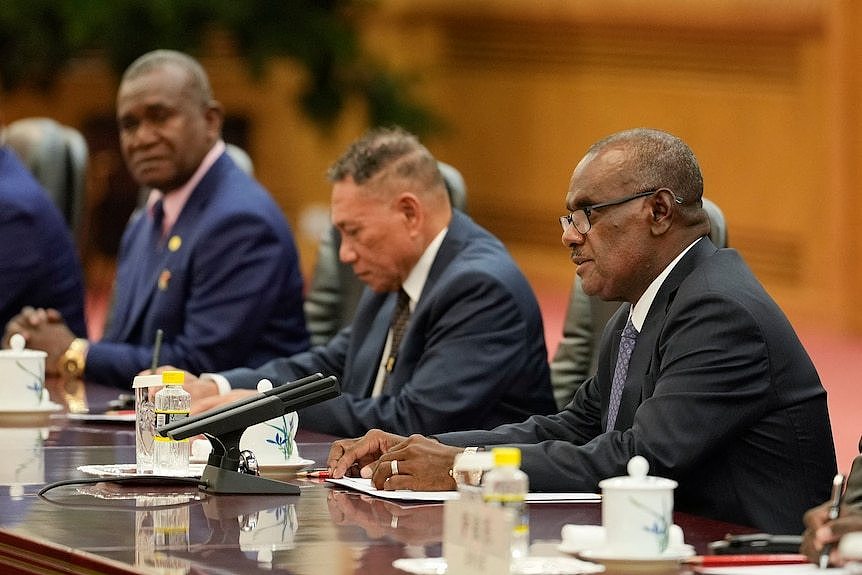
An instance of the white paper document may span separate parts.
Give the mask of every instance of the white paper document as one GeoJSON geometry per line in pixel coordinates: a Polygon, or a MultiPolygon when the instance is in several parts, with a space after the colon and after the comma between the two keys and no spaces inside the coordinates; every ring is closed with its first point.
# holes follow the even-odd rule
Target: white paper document
{"type": "MultiPolygon", "coordinates": [[[[357,490],[376,497],[398,501],[417,501],[440,502],[457,499],[458,491],[421,491],[399,490],[393,491],[379,490],[373,487],[370,479],[346,478],[340,479],[326,479],[330,483],[357,490]]],[[[586,502],[596,502],[601,500],[601,495],[592,493],[566,492],[562,493],[540,492],[526,494],[527,503],[563,503],[586,502]]]]}

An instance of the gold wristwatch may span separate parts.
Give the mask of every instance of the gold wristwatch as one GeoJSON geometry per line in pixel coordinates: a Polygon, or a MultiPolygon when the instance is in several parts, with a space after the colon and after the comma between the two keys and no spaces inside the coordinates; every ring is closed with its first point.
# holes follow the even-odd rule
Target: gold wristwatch
{"type": "Polygon", "coordinates": [[[466,447],[462,453],[458,455],[452,469],[449,470],[449,474],[455,481],[457,487],[471,486],[478,487],[481,483],[486,464],[482,460],[475,457],[479,453],[485,455],[480,447],[466,447]]]}
{"type": "Polygon", "coordinates": [[[84,372],[87,352],[89,347],[89,343],[86,339],[80,338],[76,338],[71,343],[61,358],[59,364],[59,370],[62,376],[66,379],[81,379],[84,372]]]}

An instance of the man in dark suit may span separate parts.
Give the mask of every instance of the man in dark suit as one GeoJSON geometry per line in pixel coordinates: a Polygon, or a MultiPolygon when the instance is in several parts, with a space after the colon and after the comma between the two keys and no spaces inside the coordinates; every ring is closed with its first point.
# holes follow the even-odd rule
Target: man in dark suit
{"type": "Polygon", "coordinates": [[[70,330],[77,336],[86,337],[86,328],[84,318],[84,291],[82,270],[69,228],[58,209],[12,150],[3,144],[0,148],[0,321],[3,326],[25,306],[48,307],[60,310],[68,320],[70,330]]]}
{"type": "MultiPolygon", "coordinates": [[[[317,371],[340,378],[343,395],[300,411],[300,427],[341,436],[354,436],[375,426],[399,433],[435,433],[457,429],[488,428],[554,409],[541,316],[534,293],[501,242],[462,213],[453,209],[435,158],[415,137],[400,129],[372,131],[357,142],[330,168],[329,177],[333,183],[331,217],[341,236],[339,255],[366,285],[353,321],[324,346],[313,347],[309,352],[274,361],[258,369],[241,369],[220,374],[232,387],[250,388],[263,377],[279,384],[317,371]],[[400,345],[395,342],[397,329],[389,329],[399,298],[410,312],[400,345]]],[[[187,387],[200,399],[204,387],[213,395],[216,389],[212,376],[206,381],[188,382],[187,387]]],[[[193,410],[213,406],[213,400],[196,399],[193,410]]],[[[235,399],[238,393],[217,400],[235,399]]]]}
{"type": "Polygon", "coordinates": [[[122,239],[110,322],[99,343],[75,338],[56,314],[37,309],[22,314],[7,327],[7,338],[15,330],[25,335],[30,346],[48,351],[48,369],[60,364],[66,376],[128,388],[134,375],[151,366],[157,329],[164,332],[160,360],[195,371],[213,371],[244,365],[258,366],[273,358],[306,350],[309,342],[302,307],[303,283],[292,233],[279,208],[264,189],[233,162],[221,141],[222,107],[213,98],[207,76],[198,62],[183,53],[160,50],[140,56],[125,72],[117,96],[117,111],[122,152],[136,182],[152,190],[145,208],[132,216],[122,239]]]}
{"type": "Polygon", "coordinates": [[[579,388],[572,402],[555,416],[540,416],[489,431],[472,431],[406,439],[374,430],[361,439],[335,442],[328,462],[337,478],[358,461],[377,486],[389,489],[453,489],[456,484],[449,473],[455,456],[466,446],[513,444],[521,448],[523,469],[529,474],[531,489],[542,491],[597,491],[599,480],[624,474],[630,457],[641,454],[649,461],[651,474],[678,480],[675,501],[678,510],[777,532],[800,532],[802,512],[827,497],[836,465],[825,394],[813,365],[787,319],[734,250],[716,248],[708,238],[709,222],[701,204],[703,180],[693,152],[680,139],[658,130],[638,129],[615,134],[594,144],[574,170],[566,200],[569,215],[562,217],[563,239],[587,294],[626,302],[608,323],[603,335],[596,374],[579,388]],[[618,350],[623,346],[631,353],[628,365],[618,350]],[[622,395],[611,394],[615,379],[622,395]],[[621,347],[624,325],[628,341],[621,347]]]}

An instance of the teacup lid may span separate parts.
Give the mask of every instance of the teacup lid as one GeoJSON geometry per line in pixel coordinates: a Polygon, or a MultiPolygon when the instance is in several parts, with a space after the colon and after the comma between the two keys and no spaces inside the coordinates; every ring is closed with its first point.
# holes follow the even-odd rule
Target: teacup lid
{"type": "Polygon", "coordinates": [[[649,490],[670,489],[674,489],[678,484],[676,481],[665,478],[647,475],[649,468],[649,463],[644,457],[637,455],[631,458],[627,465],[628,475],[615,477],[606,479],[599,482],[599,487],[603,489],[645,489],[649,490]]]}
{"type": "Polygon", "coordinates": [[[0,358],[22,359],[31,358],[44,358],[48,355],[45,351],[37,350],[25,349],[26,341],[24,337],[19,333],[15,333],[10,338],[10,345],[11,349],[0,350],[0,358]]]}

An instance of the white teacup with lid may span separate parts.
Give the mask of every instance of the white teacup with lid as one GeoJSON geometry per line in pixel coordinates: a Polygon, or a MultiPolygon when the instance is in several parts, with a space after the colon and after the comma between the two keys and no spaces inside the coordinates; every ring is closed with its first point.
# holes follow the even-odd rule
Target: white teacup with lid
{"type": "Polygon", "coordinates": [[[605,529],[605,540],[604,551],[620,557],[643,558],[659,558],[675,543],[673,533],[673,491],[678,485],[676,481],[648,475],[649,463],[641,456],[633,456],[627,464],[628,475],[605,479],[599,483],[602,493],[602,522],[605,529]]]}
{"type": "MultiPolygon", "coordinates": [[[[299,418],[297,412],[289,412],[281,416],[249,426],[241,437],[239,446],[241,450],[251,451],[259,465],[272,467],[301,465],[304,460],[300,457],[295,438],[299,422],[299,418]]],[[[273,385],[269,380],[264,379],[259,382],[257,388],[258,392],[263,393],[272,389],[273,385]]]]}
{"type": "Polygon", "coordinates": [[[0,350],[0,381],[4,390],[3,398],[0,402],[0,411],[34,411],[44,407],[48,402],[48,396],[45,387],[45,365],[47,353],[39,350],[25,349],[25,338],[20,334],[13,334],[10,340],[11,349],[0,350]]]}

